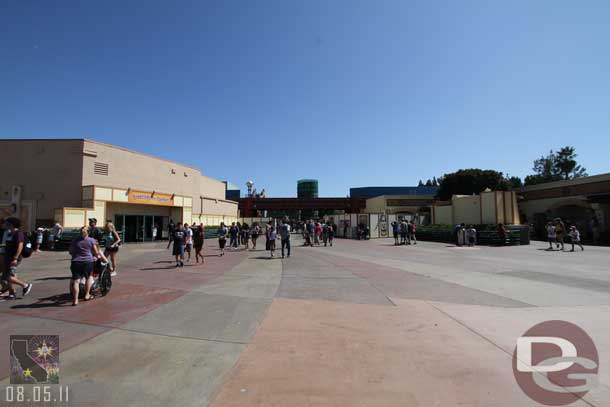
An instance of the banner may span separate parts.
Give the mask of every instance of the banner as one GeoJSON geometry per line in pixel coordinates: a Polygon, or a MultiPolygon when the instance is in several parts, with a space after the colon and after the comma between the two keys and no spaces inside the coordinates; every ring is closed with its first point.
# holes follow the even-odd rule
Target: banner
{"type": "Polygon", "coordinates": [[[173,196],[169,194],[155,193],[150,192],[134,191],[130,191],[128,197],[128,203],[141,204],[155,205],[164,206],[174,206],[173,196]]]}

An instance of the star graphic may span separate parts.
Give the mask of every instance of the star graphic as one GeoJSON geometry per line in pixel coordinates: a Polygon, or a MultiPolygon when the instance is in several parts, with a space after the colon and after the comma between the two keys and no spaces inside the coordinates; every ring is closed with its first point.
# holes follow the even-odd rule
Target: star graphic
{"type": "Polygon", "coordinates": [[[24,371],[24,376],[27,377],[32,377],[31,374],[32,372],[29,368],[24,371]]]}

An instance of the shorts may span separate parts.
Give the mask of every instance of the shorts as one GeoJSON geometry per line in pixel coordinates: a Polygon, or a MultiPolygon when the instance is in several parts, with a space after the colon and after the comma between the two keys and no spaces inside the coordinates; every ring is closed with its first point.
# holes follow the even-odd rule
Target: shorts
{"type": "Polygon", "coordinates": [[[269,240],[268,243],[269,246],[269,250],[275,250],[276,248],[276,241],[274,240],[269,240]]]}
{"type": "Polygon", "coordinates": [[[475,238],[473,237],[469,237],[468,240],[470,244],[474,244],[475,242],[475,238]]]}
{"type": "Polygon", "coordinates": [[[399,235],[396,231],[395,233],[394,231],[393,236],[396,240],[397,239],[399,235]]]}
{"type": "Polygon", "coordinates": [[[186,244],[185,249],[186,252],[190,254],[193,246],[192,244],[186,244]]]}
{"type": "Polygon", "coordinates": [[[556,238],[554,237],[548,237],[548,241],[551,242],[555,242],[556,240],[556,238]]]}
{"type": "Polygon", "coordinates": [[[71,266],[72,280],[79,280],[83,278],[87,279],[91,275],[93,268],[94,264],[93,262],[71,261],[71,266]]]}
{"type": "Polygon", "coordinates": [[[42,244],[43,242],[43,237],[37,237],[36,242],[38,244],[42,244]]]}
{"type": "Polygon", "coordinates": [[[106,252],[111,253],[115,253],[119,251],[119,247],[117,246],[113,246],[115,247],[106,247],[105,250],[106,252]]]}
{"type": "Polygon", "coordinates": [[[226,244],[226,239],[219,239],[219,247],[220,249],[224,249],[224,248],[226,244]]]}
{"type": "Polygon", "coordinates": [[[178,244],[174,244],[173,249],[173,255],[176,256],[182,256],[184,255],[185,247],[184,245],[178,244]]]}

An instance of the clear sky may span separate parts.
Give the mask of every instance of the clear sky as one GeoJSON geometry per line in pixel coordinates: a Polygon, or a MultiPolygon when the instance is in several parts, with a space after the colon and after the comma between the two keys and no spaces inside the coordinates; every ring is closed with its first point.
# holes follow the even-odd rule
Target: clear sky
{"type": "Polygon", "coordinates": [[[606,0],[415,1],[401,0],[241,0],[149,0],[93,1],[1,0],[0,5],[0,138],[90,138],[197,166],[207,175],[236,183],[245,191],[244,182],[251,179],[271,196],[295,196],[298,178],[318,178],[321,196],[346,196],[350,186],[387,185],[414,185],[420,180],[462,168],[479,167],[521,176],[531,173],[532,161],[550,149],[573,144],[590,174],[610,172],[610,2],[606,0]]]}

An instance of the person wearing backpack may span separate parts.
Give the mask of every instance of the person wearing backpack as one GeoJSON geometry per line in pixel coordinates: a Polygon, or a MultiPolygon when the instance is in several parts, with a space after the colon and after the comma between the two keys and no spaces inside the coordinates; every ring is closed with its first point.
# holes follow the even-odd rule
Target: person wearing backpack
{"type": "Polygon", "coordinates": [[[10,217],[5,220],[5,226],[10,231],[5,241],[4,269],[3,271],[2,280],[6,281],[9,294],[5,299],[8,300],[16,300],[14,285],[22,286],[22,298],[29,294],[32,288],[32,284],[23,281],[17,278],[17,269],[22,259],[30,256],[32,249],[26,246],[26,239],[24,233],[19,230],[20,226],[19,218],[10,217]]]}

